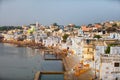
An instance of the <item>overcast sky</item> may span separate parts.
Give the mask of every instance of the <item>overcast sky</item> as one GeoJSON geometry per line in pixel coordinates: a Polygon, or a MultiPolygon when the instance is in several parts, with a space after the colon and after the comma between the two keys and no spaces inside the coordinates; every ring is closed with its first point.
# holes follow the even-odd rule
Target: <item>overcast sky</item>
{"type": "Polygon", "coordinates": [[[100,22],[108,20],[120,20],[120,0],[84,0],[0,0],[0,25],[22,25],[26,24],[26,25],[31,23],[35,23],[37,21],[42,24],[47,25],[49,25],[55,22],[56,22],[59,24],[61,24],[66,25],[70,23],[75,23],[73,24],[79,25],[93,23],[100,22]]]}

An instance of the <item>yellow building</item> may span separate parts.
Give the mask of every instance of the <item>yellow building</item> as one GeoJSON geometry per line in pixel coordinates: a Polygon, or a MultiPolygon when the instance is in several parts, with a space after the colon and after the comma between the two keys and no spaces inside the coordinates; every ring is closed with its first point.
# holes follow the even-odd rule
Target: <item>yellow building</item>
{"type": "Polygon", "coordinates": [[[84,45],[83,48],[83,58],[86,59],[93,59],[95,48],[94,50],[94,45],[84,45]]]}
{"type": "Polygon", "coordinates": [[[83,40],[81,45],[83,45],[82,48],[82,57],[85,59],[93,59],[95,50],[95,44],[94,46],[95,39],[85,39],[83,40]]]}

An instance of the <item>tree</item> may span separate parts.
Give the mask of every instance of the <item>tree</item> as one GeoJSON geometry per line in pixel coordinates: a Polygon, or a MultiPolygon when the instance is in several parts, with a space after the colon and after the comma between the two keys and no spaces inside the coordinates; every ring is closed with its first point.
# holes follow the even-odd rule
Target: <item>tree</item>
{"type": "Polygon", "coordinates": [[[64,34],[64,36],[62,36],[63,40],[63,42],[67,42],[66,41],[69,36],[68,34],[64,34]]]}
{"type": "Polygon", "coordinates": [[[88,24],[88,27],[91,27],[92,25],[93,24],[88,24]]]}
{"type": "Polygon", "coordinates": [[[113,27],[117,27],[117,24],[115,23],[111,26],[113,27]]]}
{"type": "Polygon", "coordinates": [[[56,23],[51,24],[54,26],[58,26],[58,24],[56,23]]]}
{"type": "Polygon", "coordinates": [[[75,26],[75,28],[80,28],[80,26],[75,26]]]}
{"type": "Polygon", "coordinates": [[[106,49],[105,52],[107,54],[111,53],[110,52],[110,48],[111,46],[115,46],[119,44],[116,43],[111,43],[113,44],[109,44],[106,49]]]}
{"type": "Polygon", "coordinates": [[[114,27],[110,27],[105,30],[108,32],[108,33],[117,31],[118,30],[114,27]]]}
{"type": "Polygon", "coordinates": [[[20,26],[14,27],[16,26],[2,26],[0,27],[0,31],[2,31],[7,30],[5,31],[17,29],[22,29],[22,27],[20,26]]]}
{"type": "Polygon", "coordinates": [[[108,46],[105,51],[106,54],[109,54],[110,52],[110,46],[108,46]]]}
{"type": "Polygon", "coordinates": [[[99,38],[103,38],[99,35],[95,35],[94,38],[101,39],[99,38]]]}

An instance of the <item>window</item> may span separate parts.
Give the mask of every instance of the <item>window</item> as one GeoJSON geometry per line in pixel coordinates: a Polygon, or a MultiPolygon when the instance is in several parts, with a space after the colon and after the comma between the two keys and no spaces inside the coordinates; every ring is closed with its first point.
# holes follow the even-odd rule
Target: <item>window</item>
{"type": "Polygon", "coordinates": [[[119,67],[120,65],[119,63],[114,63],[114,67],[119,67]]]}
{"type": "Polygon", "coordinates": [[[88,40],[87,38],[86,43],[89,44],[90,42],[89,38],[88,40]]]}

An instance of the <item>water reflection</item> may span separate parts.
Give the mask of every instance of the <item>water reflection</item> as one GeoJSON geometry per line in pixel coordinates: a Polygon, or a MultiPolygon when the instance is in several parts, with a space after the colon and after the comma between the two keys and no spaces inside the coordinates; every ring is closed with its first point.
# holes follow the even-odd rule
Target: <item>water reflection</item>
{"type": "Polygon", "coordinates": [[[54,74],[52,75],[48,74],[50,75],[44,74],[42,75],[41,76],[41,80],[49,80],[47,79],[52,80],[64,80],[64,75],[60,74],[54,74]]]}
{"type": "Polygon", "coordinates": [[[42,71],[54,71],[52,72],[56,71],[58,72],[63,71],[63,69],[62,62],[58,60],[59,61],[54,61],[56,60],[52,61],[42,61],[41,65],[42,63],[41,70],[42,71]],[[55,64],[55,65],[54,66],[54,64],[55,64]]]}
{"type": "Polygon", "coordinates": [[[50,61],[51,62],[47,61],[44,61],[42,57],[42,55],[38,49],[34,49],[21,47],[15,47],[14,45],[6,44],[1,44],[0,42],[0,80],[33,80],[34,75],[36,71],[48,71],[46,70],[51,71],[51,70],[56,71],[62,71],[62,62],[58,61],[59,62],[55,61],[56,62],[50,61]],[[54,67],[55,64],[58,67],[54,67]]]}
{"type": "Polygon", "coordinates": [[[0,0],[0,7],[1,5],[3,0],[0,0]]]}
{"type": "Polygon", "coordinates": [[[17,56],[21,58],[24,57],[24,58],[29,57],[36,56],[38,54],[39,50],[38,49],[34,49],[21,47],[17,48],[15,45],[4,43],[6,44],[1,44],[0,49],[2,49],[2,52],[5,53],[0,55],[2,56],[7,55],[17,56]],[[10,54],[8,54],[8,53],[9,53],[10,54]],[[27,54],[24,54],[25,53],[27,54]]]}
{"type": "Polygon", "coordinates": [[[13,45],[7,44],[0,44],[0,80],[33,80],[34,75],[36,71],[40,70],[40,64],[41,62],[39,61],[42,61],[38,51],[30,49],[31,48],[24,48],[20,47],[18,48],[13,45]]]}

